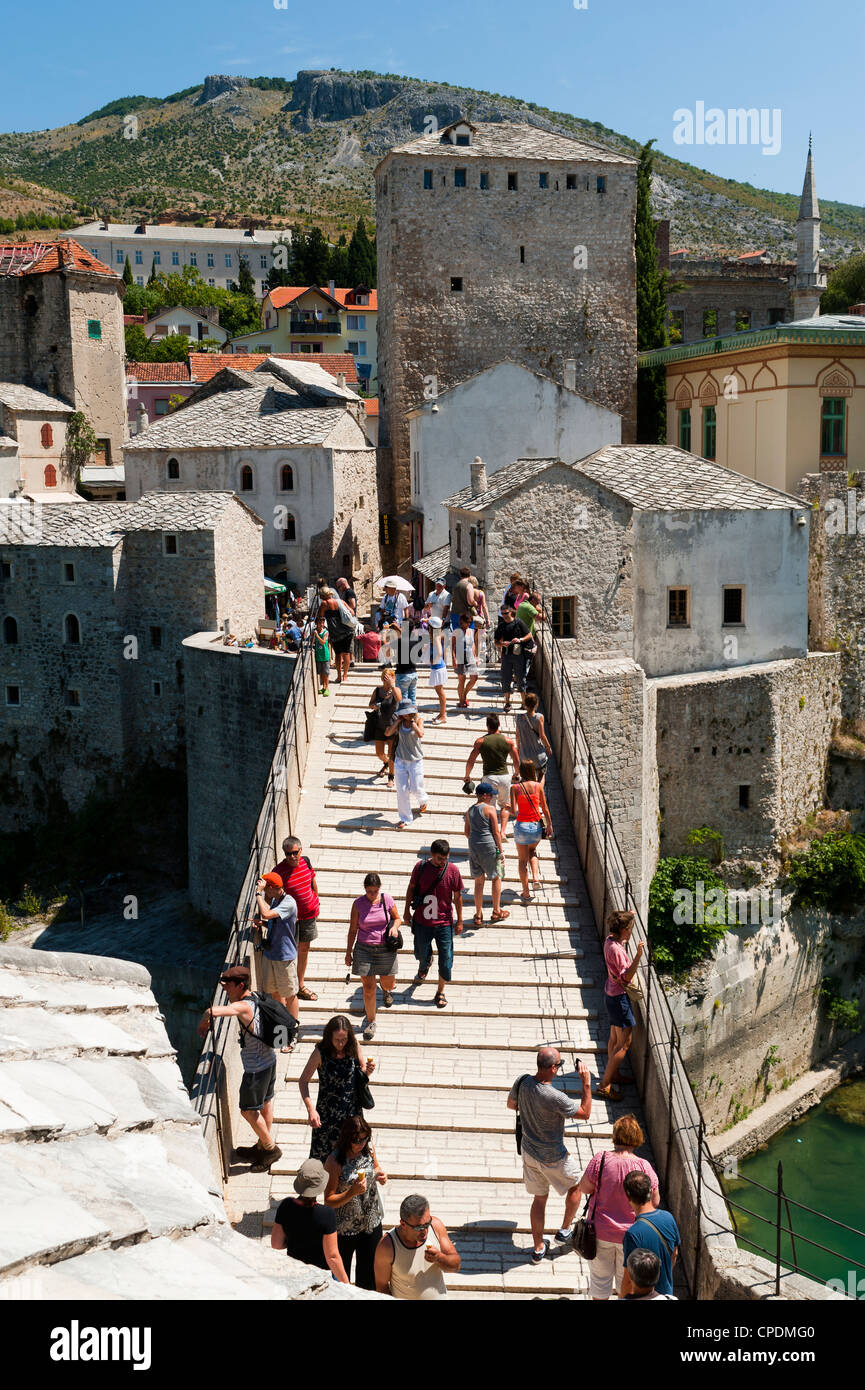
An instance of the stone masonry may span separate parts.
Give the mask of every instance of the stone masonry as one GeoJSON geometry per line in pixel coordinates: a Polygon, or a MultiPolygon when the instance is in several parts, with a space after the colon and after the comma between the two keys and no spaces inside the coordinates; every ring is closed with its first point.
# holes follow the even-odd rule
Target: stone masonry
{"type": "Polygon", "coordinates": [[[832,472],[805,475],[800,484],[799,493],[811,506],[809,582],[809,626],[811,645],[824,650],[838,650],[841,656],[842,715],[849,720],[861,720],[865,714],[865,556],[865,473],[832,472]]]}
{"type": "Polygon", "coordinates": [[[562,380],[565,360],[577,359],[576,390],[623,415],[623,440],[632,440],[635,426],[636,324],[634,233],[636,163],[616,153],[527,127],[504,124],[478,126],[468,147],[451,144],[446,133],[424,136],[391,151],[375,170],[380,293],[378,359],[381,405],[381,446],[393,448],[393,492],[383,504],[399,513],[410,505],[408,410],[421,404],[432,377],[441,390],[506,357],[562,380]]]}

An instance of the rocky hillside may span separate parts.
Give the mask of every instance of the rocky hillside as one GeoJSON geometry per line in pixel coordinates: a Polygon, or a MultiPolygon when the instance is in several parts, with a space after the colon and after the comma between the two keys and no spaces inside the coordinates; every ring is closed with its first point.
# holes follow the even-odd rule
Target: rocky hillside
{"type": "MultiPolygon", "coordinates": [[[[319,222],[332,237],[351,228],[360,214],[373,217],[372,168],[389,147],[427,129],[430,115],[442,125],[464,114],[478,121],[520,121],[635,154],[640,144],[599,124],[496,94],[388,75],[304,70],[294,80],[211,75],[200,85],[164,98],[124,97],[68,126],[54,130],[0,135],[0,180],[31,180],[119,220],[161,217],[231,224],[253,216],[272,225],[319,222]]],[[[791,256],[798,192],[777,195],[713,175],[659,154],[655,165],[654,212],[672,220],[671,244],[702,252],[735,252],[765,246],[779,256],[791,256]]],[[[854,205],[821,201],[826,258],[836,261],[862,245],[863,211],[854,205]]],[[[6,215],[7,190],[0,183],[0,216],[6,215]]]]}

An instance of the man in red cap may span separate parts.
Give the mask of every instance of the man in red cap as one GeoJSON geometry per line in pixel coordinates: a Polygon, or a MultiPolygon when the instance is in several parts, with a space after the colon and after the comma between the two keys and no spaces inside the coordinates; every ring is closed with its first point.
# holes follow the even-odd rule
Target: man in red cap
{"type": "MultiPolygon", "coordinates": [[[[299,1018],[297,963],[297,905],[295,899],[285,891],[282,877],[274,871],[261,876],[257,884],[257,923],[262,929],[263,946],[262,951],[261,988],[288,1009],[295,1018],[299,1018]]],[[[282,1052],[291,1052],[292,1046],[282,1047],[282,1052]]]]}

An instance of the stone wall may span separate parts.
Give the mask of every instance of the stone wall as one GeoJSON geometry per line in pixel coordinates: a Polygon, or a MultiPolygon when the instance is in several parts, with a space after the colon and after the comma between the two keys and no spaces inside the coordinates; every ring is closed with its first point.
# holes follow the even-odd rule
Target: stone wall
{"type": "Polygon", "coordinates": [[[717,329],[707,336],[713,337],[735,333],[737,315],[743,310],[750,311],[750,329],[762,328],[770,325],[770,309],[780,314],[778,321],[787,322],[793,320],[792,280],[795,268],[792,264],[771,264],[749,267],[721,262],[691,263],[674,260],[671,267],[673,281],[684,282],[683,288],[668,295],[667,304],[671,322],[676,312],[684,313],[683,342],[689,343],[703,338],[703,312],[712,309],[717,310],[717,329]]]}
{"type": "Polygon", "coordinates": [[[693,970],[685,987],[666,981],[667,995],[682,1036],[682,1052],[709,1130],[717,1133],[733,1123],[833,1051],[847,1035],[827,1019],[818,997],[823,976],[842,977],[844,994],[865,1003],[865,974],[862,970],[865,914],[853,919],[832,918],[824,911],[790,910],[788,895],[775,923],[732,926],[719,943],[712,959],[693,970]]]}
{"type": "Polygon", "coordinates": [[[330,524],[310,539],[309,581],[313,582],[319,573],[332,580],[342,575],[349,578],[356,593],[358,615],[368,611],[374,600],[373,581],[382,574],[379,547],[379,519],[375,451],[371,449],[334,449],[333,454],[333,512],[330,524]]]}
{"type": "Polygon", "coordinates": [[[823,804],[829,743],[840,710],[839,659],[831,654],[811,653],[805,658],[719,672],[662,678],[652,682],[657,700],[657,747],[662,855],[685,853],[687,831],[706,824],[722,834],[726,856],[769,854],[779,837],[823,804]],[[740,807],[740,787],[749,787],[747,808],[740,807]]]}
{"type": "Polygon", "coordinates": [[[68,398],[84,413],[99,439],[109,439],[111,464],[118,465],[122,462],[122,446],[128,435],[125,365],[125,343],[123,319],[122,281],[118,278],[76,276],[69,284],[70,318],[74,380],[74,394],[68,398]],[[96,340],[89,338],[87,322],[97,318],[101,324],[101,338],[96,340]]]}
{"type": "Polygon", "coordinates": [[[228,925],[248,858],[251,837],[260,812],[286,700],[296,666],[295,659],[258,650],[225,648],[219,634],[198,633],[183,642],[183,655],[188,791],[189,893],[192,905],[228,925]]]}
{"type": "Polygon", "coordinates": [[[565,359],[577,360],[576,390],[623,415],[622,441],[634,439],[636,398],[636,311],[634,236],[636,166],[600,164],[576,157],[566,168],[578,175],[578,190],[564,191],[564,162],[508,157],[469,158],[471,187],[453,187],[454,157],[444,159],[432,141],[429,155],[390,154],[376,170],[376,214],[380,293],[378,364],[381,404],[381,443],[393,448],[393,494],[382,503],[400,513],[410,505],[409,430],[404,412],[423,403],[424,378],[435,374],[440,391],[507,357],[562,381],[565,359]],[[574,245],[586,246],[587,269],[574,269],[574,245]],[[490,190],[479,190],[477,170],[490,168],[490,190]],[[434,188],[423,189],[424,166],[434,168],[434,188]],[[518,171],[519,189],[508,191],[506,173],[518,171]],[[549,172],[550,189],[539,192],[539,172],[549,172]],[[597,174],[607,175],[606,193],[595,192],[597,174]],[[462,277],[462,291],[451,291],[451,277],[462,277]]]}
{"type": "Polygon", "coordinates": [[[812,646],[841,652],[842,715],[855,721],[865,717],[865,540],[865,473],[828,472],[821,474],[807,474],[799,484],[799,493],[811,507],[809,582],[809,631],[812,646]]]}

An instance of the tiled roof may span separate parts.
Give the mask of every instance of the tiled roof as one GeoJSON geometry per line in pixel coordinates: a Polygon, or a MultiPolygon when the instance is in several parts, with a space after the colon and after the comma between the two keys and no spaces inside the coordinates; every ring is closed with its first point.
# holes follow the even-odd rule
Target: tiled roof
{"type": "Polygon", "coordinates": [[[123,314],[124,327],[136,324],[143,325],[146,321],[146,315],[123,314]]]}
{"type": "Polygon", "coordinates": [[[479,124],[469,146],[457,146],[442,140],[441,133],[425,135],[390,150],[384,159],[394,155],[422,155],[432,158],[446,157],[462,161],[469,159],[503,157],[619,164],[635,167],[637,160],[611,150],[525,124],[499,122],[479,124]]]}
{"type": "Polygon", "coordinates": [[[469,486],[445,501],[444,505],[457,510],[480,512],[553,466],[564,466],[600,484],[638,509],[646,511],[787,509],[803,505],[799,499],[673,446],[653,445],[608,445],[585,458],[569,463],[554,459],[520,459],[493,474],[486,492],[475,496],[469,486]]]}
{"type": "Polygon", "coordinates": [[[378,397],[373,399],[365,399],[364,404],[365,410],[368,417],[379,417],[379,401],[378,397]]]}
{"type": "Polygon", "coordinates": [[[345,407],[311,407],[307,398],[266,372],[247,373],[228,368],[247,388],[222,391],[197,402],[194,397],[180,410],[155,422],[124,446],[126,451],[177,449],[284,447],[323,444],[335,426],[345,419],[345,407]]]}
{"type": "Polygon", "coordinates": [[[335,377],[338,372],[344,373],[348,385],[358,384],[358,376],[354,357],[347,353],[334,354],[322,353],[309,354],[273,353],[190,353],[188,358],[192,380],[203,384],[226,367],[236,367],[253,372],[271,357],[290,362],[307,362],[311,356],[315,363],[335,377]]]}
{"type": "Polygon", "coordinates": [[[450,548],[447,544],[442,547],[426,554],[420,559],[415,562],[413,567],[430,580],[434,581],[446,575],[450,569],[450,548]]]}
{"type": "Polygon", "coordinates": [[[0,1297],[25,1301],[135,1299],[255,1300],[272,1306],[291,1298],[346,1296],[369,1299],[375,1296],[334,1284],[327,1272],[281,1257],[231,1228],[202,1133],[200,1118],[191,1104],[146,969],[136,962],[4,945],[0,949],[0,1177],[5,1215],[0,1232],[0,1297]]]}
{"type": "Polygon", "coordinates": [[[44,254],[51,244],[44,242],[21,242],[0,245],[0,275],[19,275],[36,263],[44,254]]]}
{"type": "Polygon", "coordinates": [[[83,270],[108,276],[115,280],[121,279],[111,267],[99,260],[76,241],[70,238],[62,238],[47,248],[44,254],[30,267],[20,273],[27,274],[37,274],[53,272],[61,268],[83,270]]]}
{"type": "Polygon", "coordinates": [[[185,362],[126,362],[126,377],[142,383],[159,382],[175,383],[190,382],[190,368],[185,362]]]}
{"type": "Polygon", "coordinates": [[[369,289],[368,294],[368,304],[358,303],[354,300],[355,290],[351,288],[341,288],[337,287],[334,292],[335,296],[346,309],[357,309],[363,312],[378,312],[377,289],[369,289]]]}
{"type": "Polygon", "coordinates": [[[15,410],[67,415],[74,413],[74,407],[46,393],[15,383],[0,382],[0,404],[15,410]]]}
{"type": "Polygon", "coordinates": [[[43,504],[37,518],[25,518],[20,528],[13,527],[14,515],[0,508],[0,528],[4,529],[3,544],[114,549],[125,534],[140,531],[203,531],[215,529],[225,509],[236,499],[234,493],[219,491],[148,493],[136,502],[88,502],[80,500],[75,503],[51,502],[47,495],[36,500],[43,504]]]}
{"type": "MultiPolygon", "coordinates": [[[[331,298],[329,291],[326,286],[315,287],[309,286],[287,286],[276,288],[270,292],[270,298],[273,305],[277,309],[286,307],[312,288],[317,288],[326,298],[331,298]]],[[[369,304],[358,304],[348,298],[356,293],[354,287],[335,287],[332,298],[338,302],[341,307],[356,308],[361,311],[376,312],[378,308],[377,299],[377,290],[373,289],[369,290],[369,304]]]]}

